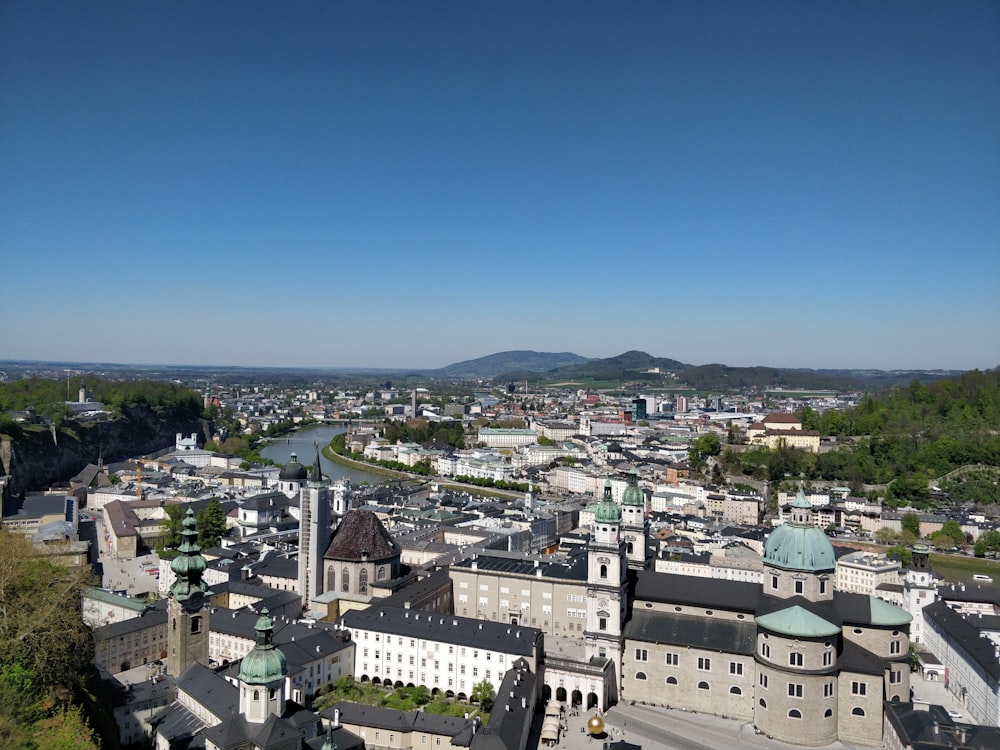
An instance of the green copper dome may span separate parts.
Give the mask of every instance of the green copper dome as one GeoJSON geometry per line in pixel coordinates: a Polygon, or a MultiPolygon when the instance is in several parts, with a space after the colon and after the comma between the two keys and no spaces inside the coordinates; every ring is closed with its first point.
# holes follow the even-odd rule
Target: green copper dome
{"type": "Polygon", "coordinates": [[[811,523],[811,507],[801,490],[792,504],[791,520],[775,529],[768,538],[763,559],[764,564],[784,569],[816,572],[821,571],[833,571],[835,567],[835,557],[832,545],[828,537],[818,528],[811,523]]]}
{"type": "Polygon", "coordinates": [[[282,679],[287,673],[287,665],[285,655],[272,644],[273,624],[267,608],[263,608],[255,627],[257,633],[256,646],[242,659],[239,674],[239,681],[249,684],[268,684],[282,679]]]}
{"type": "Polygon", "coordinates": [[[628,485],[623,493],[622,504],[632,506],[645,506],[645,496],[642,490],[638,486],[638,480],[636,472],[634,470],[629,474],[628,485]]]}
{"type": "Polygon", "coordinates": [[[757,617],[756,621],[758,625],[772,632],[793,637],[829,637],[837,635],[841,632],[840,626],[830,622],[798,605],[757,617]]]}
{"type": "Polygon", "coordinates": [[[616,524],[621,522],[621,510],[611,497],[611,484],[610,479],[606,479],[604,487],[604,497],[595,510],[595,521],[599,523],[607,523],[616,524]]]}

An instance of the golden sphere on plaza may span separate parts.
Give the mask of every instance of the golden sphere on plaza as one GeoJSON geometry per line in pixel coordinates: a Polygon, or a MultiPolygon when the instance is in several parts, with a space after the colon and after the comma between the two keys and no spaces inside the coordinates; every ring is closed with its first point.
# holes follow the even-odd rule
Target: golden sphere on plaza
{"type": "Polygon", "coordinates": [[[603,719],[600,716],[594,715],[587,721],[587,728],[591,735],[598,736],[604,732],[605,726],[603,719]]]}

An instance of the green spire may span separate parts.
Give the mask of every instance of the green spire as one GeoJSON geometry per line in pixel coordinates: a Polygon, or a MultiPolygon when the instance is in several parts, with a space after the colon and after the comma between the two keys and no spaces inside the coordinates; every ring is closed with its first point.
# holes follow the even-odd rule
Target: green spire
{"type": "Polygon", "coordinates": [[[336,744],[333,739],[333,727],[332,723],[328,725],[328,729],[326,738],[320,750],[339,750],[336,744]]]}
{"type": "Polygon", "coordinates": [[[197,522],[193,512],[189,507],[183,520],[181,533],[182,541],[178,549],[180,554],[171,562],[171,569],[177,578],[170,588],[170,595],[180,601],[188,600],[196,591],[204,595],[207,591],[207,586],[202,580],[202,575],[206,567],[206,560],[200,555],[201,549],[197,542],[197,522]]]}

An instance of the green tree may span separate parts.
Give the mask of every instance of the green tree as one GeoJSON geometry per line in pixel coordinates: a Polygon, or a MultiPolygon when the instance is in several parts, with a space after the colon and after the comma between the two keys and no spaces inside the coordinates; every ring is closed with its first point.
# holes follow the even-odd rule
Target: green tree
{"type": "Polygon", "coordinates": [[[213,498],[204,508],[197,513],[198,542],[202,549],[218,546],[226,530],[226,517],[218,501],[213,498]]]}
{"type": "Polygon", "coordinates": [[[167,549],[178,547],[182,541],[181,534],[183,527],[182,523],[186,512],[186,506],[176,503],[165,506],[164,531],[157,546],[157,554],[161,554],[167,549]]]}
{"type": "Polygon", "coordinates": [[[909,547],[898,545],[888,549],[886,552],[887,557],[898,559],[903,567],[907,567],[909,565],[912,555],[912,553],[909,547]]]}
{"type": "Polygon", "coordinates": [[[902,530],[911,532],[916,538],[920,538],[920,515],[911,511],[904,514],[901,519],[901,524],[902,530]]]}
{"type": "Polygon", "coordinates": [[[939,550],[946,550],[956,545],[956,542],[953,537],[942,532],[937,532],[931,536],[931,542],[934,547],[939,550]]]}
{"type": "Polygon", "coordinates": [[[1000,531],[988,530],[979,535],[975,543],[974,552],[977,557],[982,557],[987,555],[988,553],[993,554],[1000,552],[1000,531]]]}
{"type": "Polygon", "coordinates": [[[480,706],[480,710],[484,712],[489,712],[492,708],[495,698],[495,690],[492,684],[488,680],[484,680],[474,686],[470,697],[472,701],[480,706]]]}
{"type": "Polygon", "coordinates": [[[954,540],[956,544],[963,544],[965,541],[965,534],[962,529],[960,524],[955,519],[948,519],[942,526],[941,532],[946,534],[954,540]]]}
{"type": "Polygon", "coordinates": [[[74,698],[83,694],[87,678],[91,675],[94,646],[92,634],[82,621],[80,605],[82,586],[92,583],[88,569],[61,566],[48,557],[38,556],[29,541],[21,536],[0,530],[0,743],[4,747],[47,748],[80,748],[86,750],[97,746],[74,698]]]}
{"type": "Polygon", "coordinates": [[[891,544],[899,539],[899,533],[888,527],[881,527],[875,534],[876,540],[883,544],[891,544]]]}

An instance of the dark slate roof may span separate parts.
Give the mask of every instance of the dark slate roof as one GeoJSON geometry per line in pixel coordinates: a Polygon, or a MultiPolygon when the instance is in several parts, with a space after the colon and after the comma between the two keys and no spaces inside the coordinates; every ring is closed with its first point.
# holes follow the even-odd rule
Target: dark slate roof
{"type": "Polygon", "coordinates": [[[940,586],[937,590],[938,598],[945,601],[951,601],[985,603],[991,603],[1000,608],[1000,587],[977,584],[954,584],[949,586],[940,586]]]}
{"type": "Polygon", "coordinates": [[[926,710],[916,709],[912,703],[885,703],[886,719],[901,741],[901,746],[929,750],[933,748],[961,748],[969,750],[992,750],[1000,746],[1000,728],[956,723],[941,706],[931,705],[926,710]]]}
{"type": "Polygon", "coordinates": [[[138,617],[130,618],[94,628],[94,637],[98,640],[103,640],[146,629],[166,625],[168,618],[166,609],[167,599],[161,599],[146,608],[138,617]]]}
{"type": "Polygon", "coordinates": [[[355,610],[345,613],[339,622],[349,629],[358,629],[417,638],[526,656],[532,654],[542,637],[540,629],[517,625],[510,625],[451,615],[443,615],[393,607],[373,606],[365,610],[355,610]]]}
{"type": "Polygon", "coordinates": [[[165,738],[171,747],[185,748],[185,750],[195,750],[205,747],[204,737],[200,732],[203,722],[189,710],[175,701],[157,711],[149,718],[149,723],[155,728],[155,732],[165,738]]]}
{"type": "Polygon", "coordinates": [[[488,724],[475,734],[470,744],[471,750],[520,750],[524,747],[533,717],[537,685],[537,676],[531,673],[526,663],[519,658],[505,674],[497,693],[497,697],[488,724]]]}
{"type": "Polygon", "coordinates": [[[884,675],[886,660],[878,657],[855,643],[845,638],[842,640],[843,648],[838,658],[837,666],[839,671],[875,675],[884,675]]]}
{"type": "Polygon", "coordinates": [[[661,644],[692,647],[723,652],[751,655],[755,652],[756,636],[756,624],[751,620],[743,621],[667,612],[633,610],[632,617],[623,630],[625,639],[661,644]]]}
{"type": "Polygon", "coordinates": [[[340,719],[341,723],[356,724],[401,732],[420,731],[455,737],[471,730],[472,720],[468,718],[439,715],[421,711],[402,711],[379,706],[369,706],[348,702],[340,702],[324,710],[321,715],[332,720],[335,710],[340,710],[340,719]]]}
{"type": "Polygon", "coordinates": [[[656,572],[645,570],[638,573],[635,596],[636,600],[681,604],[712,609],[722,609],[731,611],[754,612],[757,608],[762,586],[758,583],[723,580],[656,572]]]}
{"type": "Polygon", "coordinates": [[[253,496],[246,498],[239,504],[241,508],[245,509],[258,511],[269,508],[287,508],[292,504],[288,497],[282,492],[270,492],[253,496]]]}
{"type": "Polygon", "coordinates": [[[587,556],[584,549],[577,549],[566,558],[554,561],[536,560],[529,557],[515,554],[507,555],[494,555],[480,554],[475,557],[455,563],[452,567],[515,575],[536,575],[539,569],[543,578],[558,578],[564,580],[572,580],[585,581],[587,577],[587,556]]]}
{"type": "Polygon", "coordinates": [[[178,693],[183,692],[210,711],[220,720],[238,712],[239,706],[238,689],[212,670],[194,661],[177,679],[178,693]]]}
{"type": "MultiPolygon", "coordinates": [[[[341,726],[333,728],[332,739],[338,750],[364,750],[365,744],[361,738],[341,726]]],[[[328,730],[325,728],[319,736],[306,740],[304,744],[310,750],[321,750],[328,737],[328,730]]],[[[321,716],[332,717],[333,713],[332,709],[327,709],[321,716]]],[[[329,725],[329,719],[326,724],[329,725]]]]}
{"type": "Polygon", "coordinates": [[[350,561],[360,561],[364,552],[371,561],[395,557],[401,555],[401,549],[391,537],[375,514],[367,510],[352,509],[343,517],[323,558],[350,561]]]}
{"type": "Polygon", "coordinates": [[[977,624],[978,618],[973,616],[965,617],[948,607],[945,601],[939,600],[925,607],[923,611],[926,624],[947,636],[947,641],[963,654],[965,659],[975,665],[993,681],[1000,681],[1000,664],[996,656],[995,645],[988,638],[983,637],[977,624]]]}

